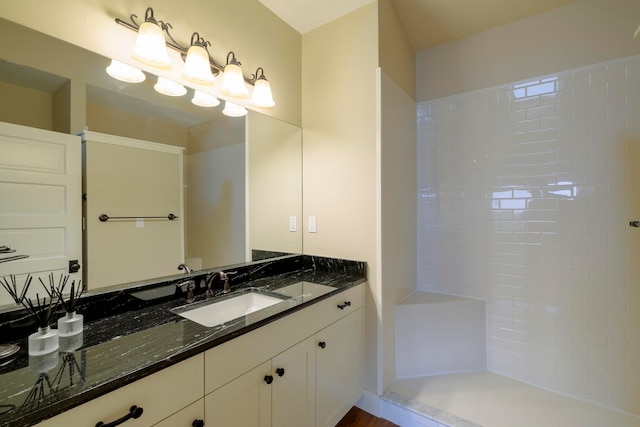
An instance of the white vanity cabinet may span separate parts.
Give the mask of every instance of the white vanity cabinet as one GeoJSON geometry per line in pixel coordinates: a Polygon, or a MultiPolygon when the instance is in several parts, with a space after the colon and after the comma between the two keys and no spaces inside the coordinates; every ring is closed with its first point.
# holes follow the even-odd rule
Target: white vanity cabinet
{"type": "Polygon", "coordinates": [[[314,340],[309,338],[249,371],[206,396],[205,401],[207,427],[261,426],[296,427],[313,426],[315,421],[314,415],[315,399],[315,381],[314,361],[315,357],[314,340]]]}
{"type": "Polygon", "coordinates": [[[39,427],[94,427],[99,421],[108,424],[125,416],[133,405],[144,408],[142,417],[126,420],[123,426],[129,427],[239,427],[291,427],[334,426],[360,397],[363,389],[364,341],[363,316],[364,284],[361,284],[233,339],[204,352],[40,423],[39,427]]]}
{"type": "Polygon", "coordinates": [[[39,427],[93,427],[100,422],[107,424],[123,417],[129,413],[132,406],[142,407],[142,415],[138,418],[128,420],[122,425],[128,427],[148,427],[153,426],[173,415],[180,412],[185,422],[177,423],[161,423],[161,426],[184,427],[191,427],[194,420],[204,418],[203,410],[186,413],[180,411],[202,398],[204,386],[202,373],[204,368],[203,355],[200,354],[123,387],[38,424],[39,427]]]}
{"type": "Polygon", "coordinates": [[[333,426],[344,416],[361,395],[363,388],[364,340],[362,303],[364,285],[360,285],[205,352],[205,412],[207,427],[241,426],[246,427],[333,426]]]}

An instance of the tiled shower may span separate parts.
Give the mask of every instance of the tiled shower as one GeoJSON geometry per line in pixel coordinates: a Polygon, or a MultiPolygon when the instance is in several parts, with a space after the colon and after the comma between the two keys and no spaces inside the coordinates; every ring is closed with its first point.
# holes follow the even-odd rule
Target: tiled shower
{"type": "Polygon", "coordinates": [[[630,227],[629,221],[640,220],[640,55],[457,95],[418,104],[418,289],[486,300],[487,341],[488,370],[548,389],[640,415],[640,228],[630,227]]]}

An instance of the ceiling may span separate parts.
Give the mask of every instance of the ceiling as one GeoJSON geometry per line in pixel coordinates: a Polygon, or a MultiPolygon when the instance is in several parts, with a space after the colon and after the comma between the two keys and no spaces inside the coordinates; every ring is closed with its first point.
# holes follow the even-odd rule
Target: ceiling
{"type": "MultiPolygon", "coordinates": [[[[415,51],[420,51],[459,39],[562,6],[572,3],[577,0],[390,0],[394,5],[415,51]]],[[[264,5],[299,32],[303,34],[375,0],[260,0],[264,5]]]]}

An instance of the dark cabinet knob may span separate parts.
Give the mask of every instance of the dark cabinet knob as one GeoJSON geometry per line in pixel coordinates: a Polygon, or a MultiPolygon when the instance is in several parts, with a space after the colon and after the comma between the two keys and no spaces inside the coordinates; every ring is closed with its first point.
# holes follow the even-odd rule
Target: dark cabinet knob
{"type": "Polygon", "coordinates": [[[281,377],[285,374],[285,369],[283,368],[277,368],[276,371],[277,375],[281,377]]]}
{"type": "Polygon", "coordinates": [[[318,344],[319,347],[323,349],[326,347],[326,342],[322,341],[321,340],[318,344]]]}
{"type": "Polygon", "coordinates": [[[337,307],[342,310],[344,310],[344,308],[352,306],[350,301],[345,301],[344,304],[339,304],[337,307]]]}
{"type": "Polygon", "coordinates": [[[200,419],[193,420],[192,427],[204,427],[205,425],[204,421],[200,419]]]}
{"type": "Polygon", "coordinates": [[[267,384],[271,384],[272,383],[274,378],[270,375],[266,375],[264,378],[264,380],[267,384]]]}

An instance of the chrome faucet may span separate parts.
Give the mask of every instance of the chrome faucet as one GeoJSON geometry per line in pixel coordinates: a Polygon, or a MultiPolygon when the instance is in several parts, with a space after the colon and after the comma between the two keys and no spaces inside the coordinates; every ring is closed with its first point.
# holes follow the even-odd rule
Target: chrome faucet
{"type": "Polygon", "coordinates": [[[224,281],[222,293],[229,293],[230,290],[229,285],[229,279],[228,275],[237,273],[238,271],[230,272],[219,271],[214,273],[207,275],[205,282],[207,286],[207,291],[206,289],[205,294],[208,298],[213,296],[213,292],[211,289],[212,281],[217,277],[224,281]]]}
{"type": "MultiPolygon", "coordinates": [[[[187,292],[186,302],[189,303],[193,302],[195,299],[194,293],[195,285],[195,279],[190,279],[185,281],[176,283],[176,287],[177,287],[183,292],[187,292]]],[[[182,263],[178,265],[178,270],[185,270],[185,274],[189,274],[193,272],[186,264],[182,263]]]]}

